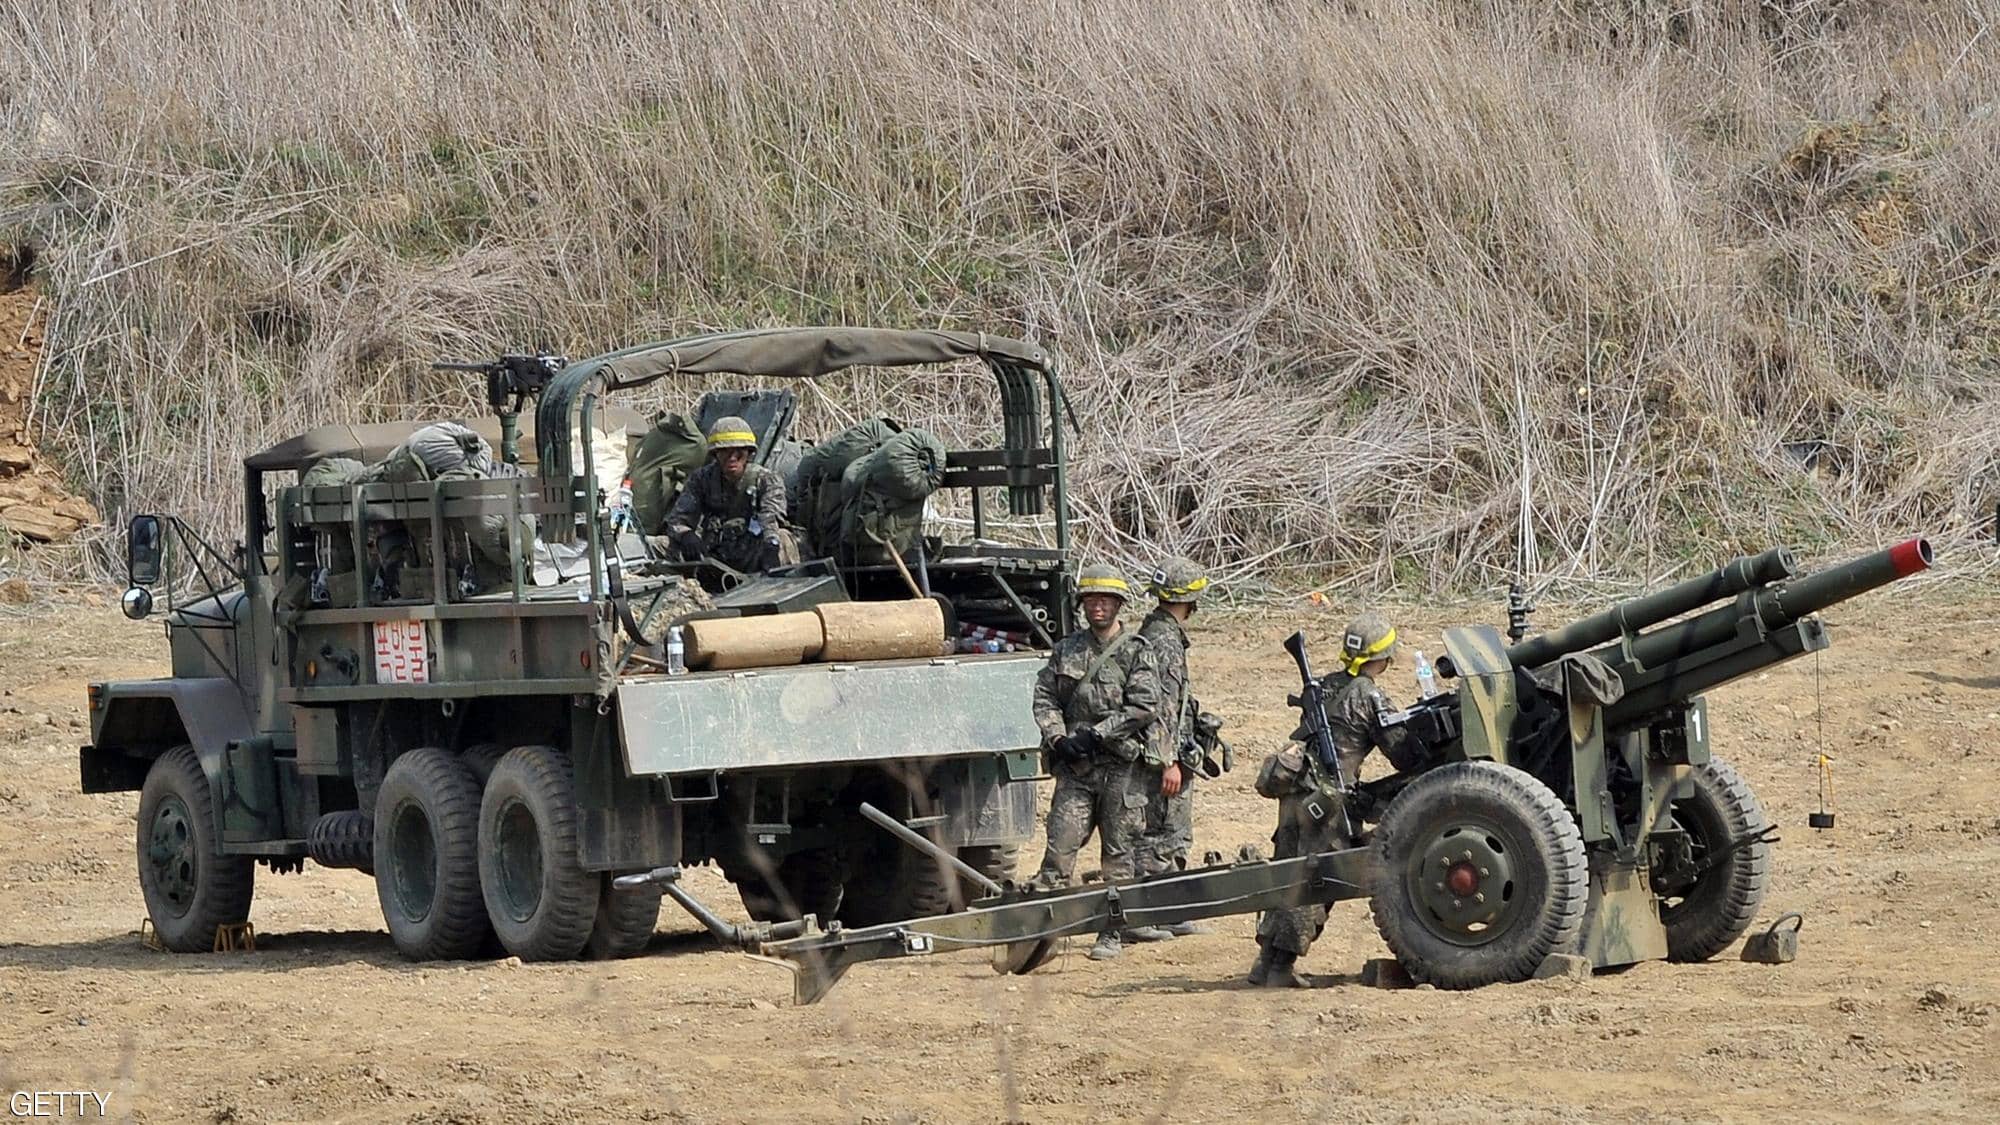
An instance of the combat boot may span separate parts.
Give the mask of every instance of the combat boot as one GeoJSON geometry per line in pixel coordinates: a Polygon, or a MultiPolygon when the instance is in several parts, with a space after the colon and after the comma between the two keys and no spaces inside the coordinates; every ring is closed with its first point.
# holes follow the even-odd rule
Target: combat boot
{"type": "Polygon", "coordinates": [[[1268,959],[1262,979],[1256,982],[1263,987],[1280,988],[1307,988],[1311,985],[1295,968],[1297,954],[1288,951],[1272,949],[1269,953],[1268,959]]]}
{"type": "Polygon", "coordinates": [[[1184,921],[1171,924],[1163,928],[1169,935],[1175,937],[1182,937],[1208,933],[1207,928],[1194,921],[1184,921]]]}
{"type": "Polygon", "coordinates": [[[1156,926],[1139,926],[1122,930],[1120,935],[1121,942],[1138,943],[1148,943],[1168,940],[1176,935],[1170,929],[1156,926]]]}
{"type": "Polygon", "coordinates": [[[1114,959],[1122,953],[1122,946],[1120,935],[1114,930],[1099,935],[1096,943],[1087,955],[1090,960],[1099,961],[1114,959]]]}

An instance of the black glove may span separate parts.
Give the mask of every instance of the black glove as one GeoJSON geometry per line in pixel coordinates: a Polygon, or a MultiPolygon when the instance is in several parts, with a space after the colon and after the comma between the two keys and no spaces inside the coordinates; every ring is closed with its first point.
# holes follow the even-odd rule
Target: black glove
{"type": "Polygon", "coordinates": [[[1101,748],[1101,743],[1096,731],[1092,728],[1086,726],[1076,729],[1067,736],[1067,740],[1076,756],[1080,758],[1086,758],[1098,753],[1101,748]]]}
{"type": "Polygon", "coordinates": [[[675,533],[672,538],[674,544],[684,561],[692,562],[699,561],[705,556],[705,546],[700,537],[691,530],[675,533]]]}

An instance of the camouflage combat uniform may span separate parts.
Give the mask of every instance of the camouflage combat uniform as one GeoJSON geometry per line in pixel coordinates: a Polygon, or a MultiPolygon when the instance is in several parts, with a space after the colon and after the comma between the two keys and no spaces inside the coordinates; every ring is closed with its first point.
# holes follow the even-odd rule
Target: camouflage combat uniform
{"type": "Polygon", "coordinates": [[[691,475],[666,518],[666,535],[651,540],[679,558],[687,556],[679,542],[690,535],[700,540],[704,555],[741,571],[757,572],[798,561],[796,542],[785,523],[787,500],[783,477],[762,465],[748,464],[734,486],[724,480],[719,465],[710,460],[691,475]]]}
{"type": "Polygon", "coordinates": [[[1164,608],[1155,608],[1143,621],[1139,629],[1153,660],[1158,682],[1160,707],[1148,735],[1157,758],[1164,764],[1181,764],[1182,788],[1170,799],[1156,787],[1149,798],[1143,845],[1139,862],[1142,873],[1151,874],[1175,868],[1185,869],[1193,841],[1192,802],[1195,775],[1201,764],[1198,757],[1191,761],[1182,756],[1193,735],[1187,652],[1190,644],[1185,626],[1164,608]]]}
{"type": "Polygon", "coordinates": [[[1094,829],[1099,834],[1104,879],[1109,883],[1130,878],[1136,874],[1148,798],[1159,789],[1162,764],[1145,737],[1161,699],[1146,641],[1133,630],[1123,630],[1104,643],[1086,626],[1057,643],[1036,681],[1032,711],[1046,742],[1087,729],[1096,737],[1096,748],[1086,759],[1061,758],[1051,764],[1057,781],[1047,822],[1047,849],[1035,882],[1040,887],[1059,887],[1071,883],[1078,851],[1094,829]]]}
{"type": "MultiPolygon", "coordinates": [[[[1353,845],[1345,833],[1338,796],[1312,801],[1316,792],[1334,787],[1303,743],[1310,735],[1303,724],[1291,735],[1298,744],[1281,751],[1280,775],[1289,771],[1294,779],[1280,799],[1279,824],[1272,838],[1275,858],[1290,858],[1353,845]],[[1317,803],[1324,814],[1316,820],[1307,808],[1317,803]]],[[[1323,678],[1327,715],[1344,775],[1357,780],[1364,759],[1379,746],[1399,768],[1406,762],[1410,739],[1402,728],[1381,729],[1377,716],[1396,709],[1371,676],[1340,671],[1323,678]]],[[[1265,911],[1256,930],[1258,943],[1295,955],[1304,955],[1322,931],[1328,914],[1324,903],[1265,911]]]]}

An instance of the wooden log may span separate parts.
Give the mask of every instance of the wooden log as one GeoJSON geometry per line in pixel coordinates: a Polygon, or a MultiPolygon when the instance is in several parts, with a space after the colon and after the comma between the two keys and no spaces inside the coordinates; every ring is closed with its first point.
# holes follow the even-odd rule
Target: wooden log
{"type": "Polygon", "coordinates": [[[690,667],[722,670],[799,664],[814,657],[821,650],[822,638],[820,619],[810,612],[692,621],[685,626],[686,657],[690,667]]]}
{"type": "Polygon", "coordinates": [[[899,659],[939,656],[945,651],[943,616],[938,602],[928,599],[877,602],[833,602],[814,607],[825,636],[819,659],[829,662],[899,659]]]}

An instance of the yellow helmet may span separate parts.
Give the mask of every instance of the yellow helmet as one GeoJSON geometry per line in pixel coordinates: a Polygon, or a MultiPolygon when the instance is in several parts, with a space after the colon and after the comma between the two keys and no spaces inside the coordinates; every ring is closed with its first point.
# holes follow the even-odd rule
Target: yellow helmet
{"type": "Polygon", "coordinates": [[[1165,560],[1151,575],[1147,589],[1162,603],[1195,603],[1200,593],[1210,584],[1208,578],[1197,564],[1187,558],[1176,556],[1165,560]]]}
{"type": "Polygon", "coordinates": [[[1121,603],[1130,601],[1130,587],[1115,567],[1104,564],[1093,564],[1082,569],[1077,580],[1077,595],[1079,599],[1088,595],[1099,594],[1116,597],[1121,603]]]}
{"type": "Polygon", "coordinates": [[[725,416],[713,423],[706,436],[706,447],[711,452],[725,449],[740,448],[755,449],[758,444],[756,435],[744,418],[733,416],[725,416]]]}
{"type": "Polygon", "coordinates": [[[1342,665],[1350,676],[1356,675],[1369,663],[1390,658],[1394,653],[1398,643],[1397,632],[1387,619],[1380,614],[1368,612],[1356,617],[1348,626],[1344,635],[1342,649],[1342,665]]]}

